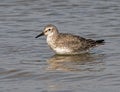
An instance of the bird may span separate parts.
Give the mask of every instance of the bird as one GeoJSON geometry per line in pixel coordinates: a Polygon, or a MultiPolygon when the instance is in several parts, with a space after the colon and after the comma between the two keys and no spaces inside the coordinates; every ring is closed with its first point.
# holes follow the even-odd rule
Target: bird
{"type": "Polygon", "coordinates": [[[59,32],[56,26],[52,24],[49,24],[45,26],[43,32],[42,32],[34,38],[37,38],[44,35],[46,38],[47,43],[50,48],[57,54],[64,55],[72,55],[79,54],[85,51],[87,51],[94,47],[101,45],[105,44],[104,43],[104,40],[103,39],[97,40],[90,39],[84,38],[80,36],[71,34],[72,33],[59,33],[59,32]]]}

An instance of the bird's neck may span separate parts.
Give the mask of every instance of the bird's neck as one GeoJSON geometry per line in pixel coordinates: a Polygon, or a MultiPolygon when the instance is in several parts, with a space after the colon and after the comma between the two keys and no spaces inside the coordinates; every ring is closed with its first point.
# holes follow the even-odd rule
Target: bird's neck
{"type": "Polygon", "coordinates": [[[56,39],[57,39],[59,34],[51,34],[53,35],[48,35],[47,38],[47,42],[49,46],[53,46],[55,43],[56,39]]]}

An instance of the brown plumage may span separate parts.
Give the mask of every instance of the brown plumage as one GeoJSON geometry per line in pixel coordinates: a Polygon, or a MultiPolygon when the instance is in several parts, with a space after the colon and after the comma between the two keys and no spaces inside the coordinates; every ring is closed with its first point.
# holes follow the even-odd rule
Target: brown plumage
{"type": "Polygon", "coordinates": [[[59,33],[57,28],[56,27],[56,26],[49,24],[51,25],[48,25],[45,27],[43,32],[37,36],[35,37],[38,38],[40,36],[45,35],[47,38],[47,42],[50,47],[58,54],[78,54],[82,52],[80,51],[84,51],[89,50],[89,49],[98,45],[100,45],[104,43],[104,40],[96,40],[88,39],[75,35],[64,33],[59,33]]]}
{"type": "Polygon", "coordinates": [[[66,47],[70,48],[74,51],[79,51],[77,50],[82,51],[87,50],[92,47],[95,47],[96,46],[104,43],[104,40],[100,40],[96,41],[91,39],[86,39],[82,37],[70,34],[63,33],[65,34],[61,33],[60,33],[56,39],[55,43],[56,41],[56,46],[60,47],[64,45],[66,47]]]}

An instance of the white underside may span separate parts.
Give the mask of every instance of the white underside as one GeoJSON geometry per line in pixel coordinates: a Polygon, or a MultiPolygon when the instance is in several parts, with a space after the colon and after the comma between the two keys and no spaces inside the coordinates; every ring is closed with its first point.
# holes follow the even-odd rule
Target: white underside
{"type": "Polygon", "coordinates": [[[71,50],[67,48],[63,47],[65,48],[54,48],[54,51],[58,54],[67,54],[71,53],[71,50]]]}
{"type": "Polygon", "coordinates": [[[64,47],[65,48],[56,48],[52,49],[57,53],[55,54],[62,54],[60,55],[65,54],[63,55],[67,54],[65,55],[71,55],[72,53],[72,55],[84,53],[89,51],[90,50],[80,51],[73,52],[73,51],[69,49],[64,47]]]}

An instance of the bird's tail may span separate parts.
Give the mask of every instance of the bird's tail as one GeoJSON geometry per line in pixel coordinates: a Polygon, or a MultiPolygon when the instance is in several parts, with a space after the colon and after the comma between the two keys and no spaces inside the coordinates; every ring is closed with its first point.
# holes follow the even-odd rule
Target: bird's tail
{"type": "Polygon", "coordinates": [[[96,44],[104,44],[105,42],[103,39],[101,40],[96,40],[96,44]]]}

